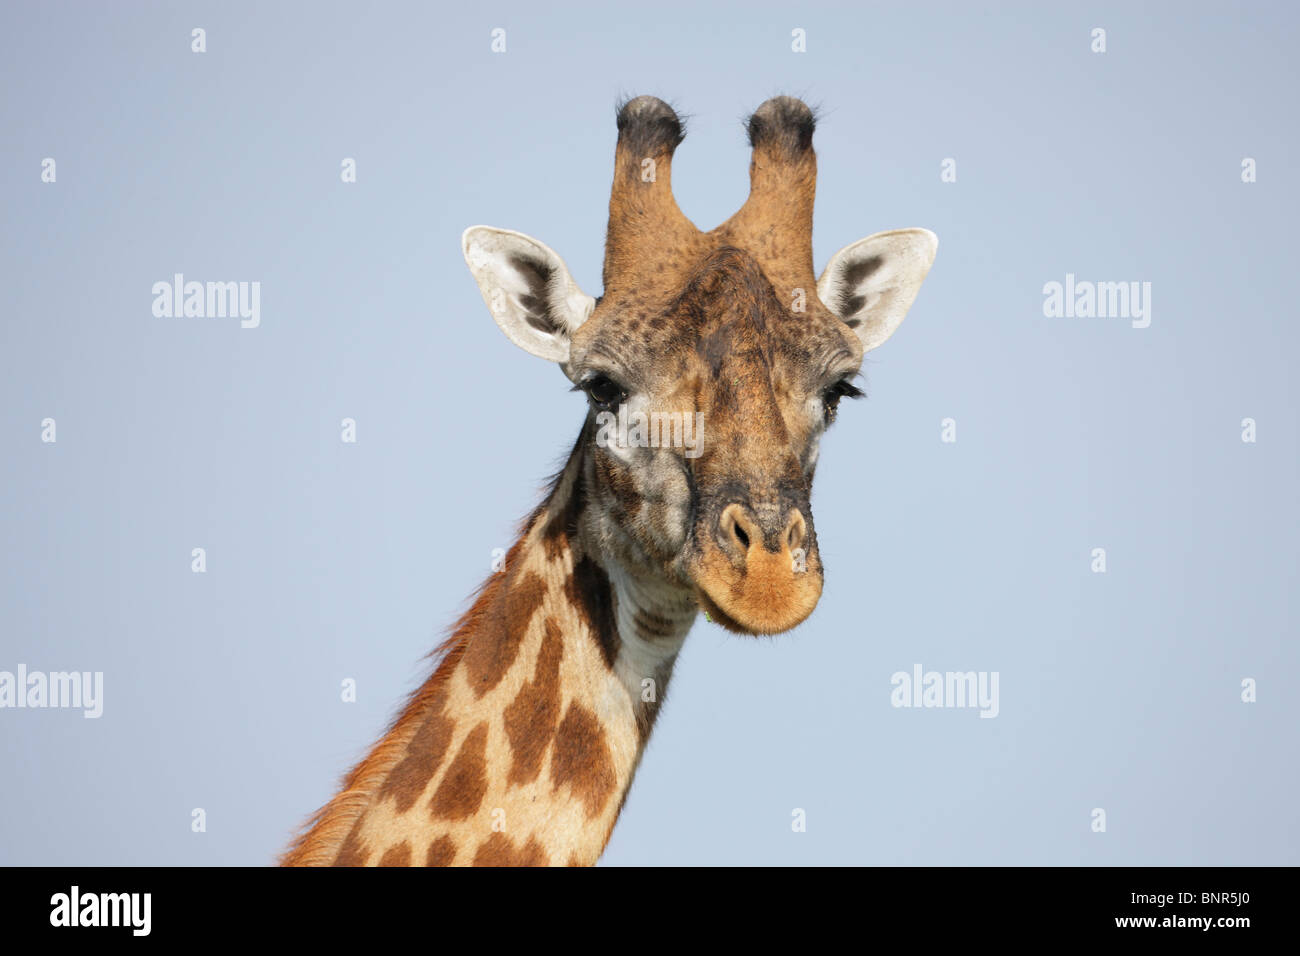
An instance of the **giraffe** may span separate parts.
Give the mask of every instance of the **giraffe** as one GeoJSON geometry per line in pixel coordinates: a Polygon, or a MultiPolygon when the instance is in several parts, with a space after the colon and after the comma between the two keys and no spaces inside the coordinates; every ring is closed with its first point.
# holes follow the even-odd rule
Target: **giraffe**
{"type": "Polygon", "coordinates": [[[600,299],[584,294],[559,256],[542,242],[511,230],[474,226],[462,235],[465,259],[497,324],[514,344],[558,366],[587,400],[586,416],[571,453],[504,559],[436,653],[440,660],[379,741],[281,857],[281,865],[591,865],[602,854],[629,790],[687,633],[699,613],[734,633],[777,634],[800,624],[818,604],[824,577],[808,500],[821,437],[844,398],[863,394],[853,383],[866,351],[883,344],[901,323],[934,259],[938,239],[923,228],[876,233],[837,251],[819,278],[814,276],[811,239],[815,179],[814,113],[798,99],[777,96],[761,105],[748,120],[751,193],[739,211],[707,234],[684,217],[671,194],[671,160],[685,133],[678,115],[660,99],[641,95],[620,108],[600,299]],[[656,423],[659,442],[611,427],[617,416],[656,423]],[[676,422],[700,422],[694,451],[677,439],[676,422]]]}

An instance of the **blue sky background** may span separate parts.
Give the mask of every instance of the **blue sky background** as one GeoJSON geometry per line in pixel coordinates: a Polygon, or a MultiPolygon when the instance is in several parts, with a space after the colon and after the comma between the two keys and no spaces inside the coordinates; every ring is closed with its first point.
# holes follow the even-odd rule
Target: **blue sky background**
{"type": "Polygon", "coordinates": [[[841,246],[881,229],[923,225],[940,235],[939,257],[906,323],[867,363],[868,401],[849,406],[824,444],[813,501],[827,579],[820,609],[796,632],[771,640],[740,639],[699,621],[604,863],[1300,864],[1296,811],[1298,503],[1295,266],[1298,10],[1293,4],[835,4],[472,5],[9,3],[0,8],[0,270],[0,540],[0,669],[104,671],[104,713],[0,709],[0,864],[259,864],[271,861],[426,673],[424,661],[575,437],[584,409],[557,369],[512,347],[491,321],[458,251],[460,231],[479,222],[529,232],[560,252],[588,293],[598,294],[618,97],[653,92],[691,116],[672,177],[681,208],[706,230],[731,215],[748,192],[742,116],[779,91],[820,104],[816,268],[841,246]],[[890,675],[914,666],[1000,673],[1000,715],[890,707],[890,675]],[[193,279],[261,282],[261,322],[153,317],[151,286],[179,271],[193,279]],[[1043,317],[1043,285],[1066,277],[1152,283],[1152,323],[1043,317]],[[190,573],[191,548],[207,548],[207,574],[190,573]],[[340,183],[342,158],[357,159],[358,183],[340,183]],[[339,441],[341,418],[357,420],[358,443],[339,441]],[[1092,548],[1107,549],[1108,573],[1090,572],[1092,548]],[[190,52],[191,28],[207,30],[207,53],[190,52]],[[506,28],[507,53],[490,52],[492,28],[506,28]],[[956,419],[958,442],[940,442],[941,419],[956,419]],[[1092,28],[1107,29],[1107,52],[1090,52],[1092,28]],[[1241,182],[1242,157],[1257,160],[1258,182],[1241,182]],[[1258,681],[1258,703],[1240,701],[1242,679],[1258,681]],[[57,419],[57,444],[40,441],[43,418],[57,419]],[[339,701],[342,679],[357,680],[358,702],[339,701]],[[807,30],[807,53],[790,51],[793,28],[807,30]],[[57,183],[41,182],[43,158],[57,160],[57,183]],[[1241,442],[1244,417],[1257,420],[1258,442],[1241,442]],[[792,809],[807,811],[807,833],[791,832],[792,809]],[[194,807],[207,811],[207,832],[190,832],[194,807]],[[958,182],[939,180],[946,157],[957,160],[958,182]],[[1095,807],[1107,811],[1107,833],[1091,832],[1095,807]]]}

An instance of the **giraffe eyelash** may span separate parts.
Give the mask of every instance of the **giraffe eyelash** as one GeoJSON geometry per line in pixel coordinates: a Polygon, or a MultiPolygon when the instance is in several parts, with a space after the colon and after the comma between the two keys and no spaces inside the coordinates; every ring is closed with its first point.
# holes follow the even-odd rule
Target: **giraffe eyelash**
{"type": "Polygon", "coordinates": [[[827,428],[834,422],[837,414],[840,399],[846,397],[853,399],[862,398],[865,393],[854,385],[846,378],[835,382],[822,393],[824,424],[827,428]]]}
{"type": "Polygon", "coordinates": [[[865,396],[865,392],[852,384],[848,379],[841,379],[832,385],[823,392],[823,401],[828,403],[835,402],[844,397],[857,399],[865,396]]]}

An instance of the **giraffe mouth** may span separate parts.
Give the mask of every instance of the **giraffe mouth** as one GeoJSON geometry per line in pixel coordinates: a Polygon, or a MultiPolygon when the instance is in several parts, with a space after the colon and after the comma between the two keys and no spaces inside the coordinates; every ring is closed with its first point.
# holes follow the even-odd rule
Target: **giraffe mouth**
{"type": "Polygon", "coordinates": [[[738,621],[725,612],[717,603],[711,600],[703,590],[698,590],[697,599],[708,620],[721,626],[728,631],[753,636],[755,632],[745,627],[738,621]]]}

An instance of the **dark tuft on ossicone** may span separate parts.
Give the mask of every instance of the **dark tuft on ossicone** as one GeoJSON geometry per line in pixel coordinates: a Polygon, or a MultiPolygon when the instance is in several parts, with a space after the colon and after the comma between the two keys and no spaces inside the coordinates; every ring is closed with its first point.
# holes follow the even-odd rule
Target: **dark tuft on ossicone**
{"type": "Polygon", "coordinates": [[[656,156],[673,152],[685,137],[685,129],[681,119],[671,106],[656,97],[644,95],[622,102],[617,108],[617,126],[619,133],[619,142],[637,156],[656,156]]]}
{"type": "Polygon", "coordinates": [[[751,148],[775,147],[787,155],[796,155],[810,149],[816,124],[816,113],[798,98],[786,96],[779,96],[769,99],[757,108],[747,121],[746,126],[751,148]]]}

